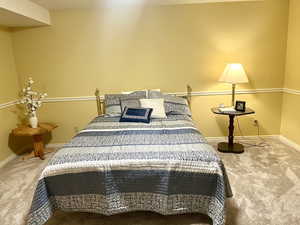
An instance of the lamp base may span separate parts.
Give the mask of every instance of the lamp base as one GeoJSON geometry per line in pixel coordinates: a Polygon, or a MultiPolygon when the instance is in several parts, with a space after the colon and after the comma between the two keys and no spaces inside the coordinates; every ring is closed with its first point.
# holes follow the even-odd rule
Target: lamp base
{"type": "Polygon", "coordinates": [[[236,143],[232,144],[230,144],[226,142],[222,142],[218,144],[218,151],[225,153],[233,153],[240,154],[244,152],[244,146],[241,144],[236,143]]]}
{"type": "Polygon", "coordinates": [[[232,105],[234,108],[235,104],[235,96],[236,84],[232,84],[232,105]]]}

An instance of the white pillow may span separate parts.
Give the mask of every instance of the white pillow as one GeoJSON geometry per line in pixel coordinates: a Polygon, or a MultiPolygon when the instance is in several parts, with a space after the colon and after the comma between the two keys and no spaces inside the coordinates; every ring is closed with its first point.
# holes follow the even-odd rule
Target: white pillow
{"type": "Polygon", "coordinates": [[[151,113],[151,118],[167,118],[165,111],[164,104],[164,99],[162,98],[158,99],[140,99],[140,103],[142,108],[152,108],[153,110],[152,115],[151,113]]]}

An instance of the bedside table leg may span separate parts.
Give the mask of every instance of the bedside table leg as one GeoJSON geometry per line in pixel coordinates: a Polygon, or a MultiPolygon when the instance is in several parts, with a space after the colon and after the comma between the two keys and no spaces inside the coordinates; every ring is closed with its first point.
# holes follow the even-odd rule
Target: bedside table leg
{"type": "Polygon", "coordinates": [[[234,143],[234,121],[235,115],[229,115],[230,120],[229,129],[228,142],[222,142],[218,144],[218,151],[225,153],[238,153],[236,154],[242,153],[244,152],[244,148],[242,144],[234,143]]]}
{"type": "Polygon", "coordinates": [[[235,116],[234,115],[230,115],[229,118],[230,118],[229,129],[228,144],[231,146],[233,146],[234,142],[234,120],[235,116]]]}
{"type": "Polygon", "coordinates": [[[40,159],[44,160],[44,147],[42,135],[35,135],[34,137],[33,135],[34,145],[34,151],[35,157],[40,157],[40,159]]]}

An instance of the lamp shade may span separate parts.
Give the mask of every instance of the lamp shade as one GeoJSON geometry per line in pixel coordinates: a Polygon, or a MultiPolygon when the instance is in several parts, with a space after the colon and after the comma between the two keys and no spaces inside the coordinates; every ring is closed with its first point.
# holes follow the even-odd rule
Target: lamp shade
{"type": "Polygon", "coordinates": [[[235,84],[244,83],[248,83],[249,81],[245,71],[242,65],[240,64],[228,64],[225,69],[222,75],[219,80],[221,82],[235,84]]]}

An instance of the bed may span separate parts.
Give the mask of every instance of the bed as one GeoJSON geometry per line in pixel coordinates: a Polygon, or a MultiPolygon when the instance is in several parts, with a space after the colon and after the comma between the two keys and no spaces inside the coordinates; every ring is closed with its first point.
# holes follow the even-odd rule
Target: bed
{"type": "MultiPolygon", "coordinates": [[[[190,116],[186,115],[170,115],[164,119],[153,119],[149,124],[143,123],[120,123],[118,117],[106,117],[100,114],[84,129],[77,134],[73,139],[55,154],[43,171],[38,182],[27,221],[27,225],[42,225],[52,216],[55,210],[97,213],[107,215],[111,215],[133,211],[150,211],[165,215],[192,213],[200,213],[208,215],[212,220],[214,225],[225,225],[226,198],[233,196],[223,163],[214,150],[207,142],[198,130],[190,116]]],[[[100,104],[98,100],[98,109],[100,104]]]]}

